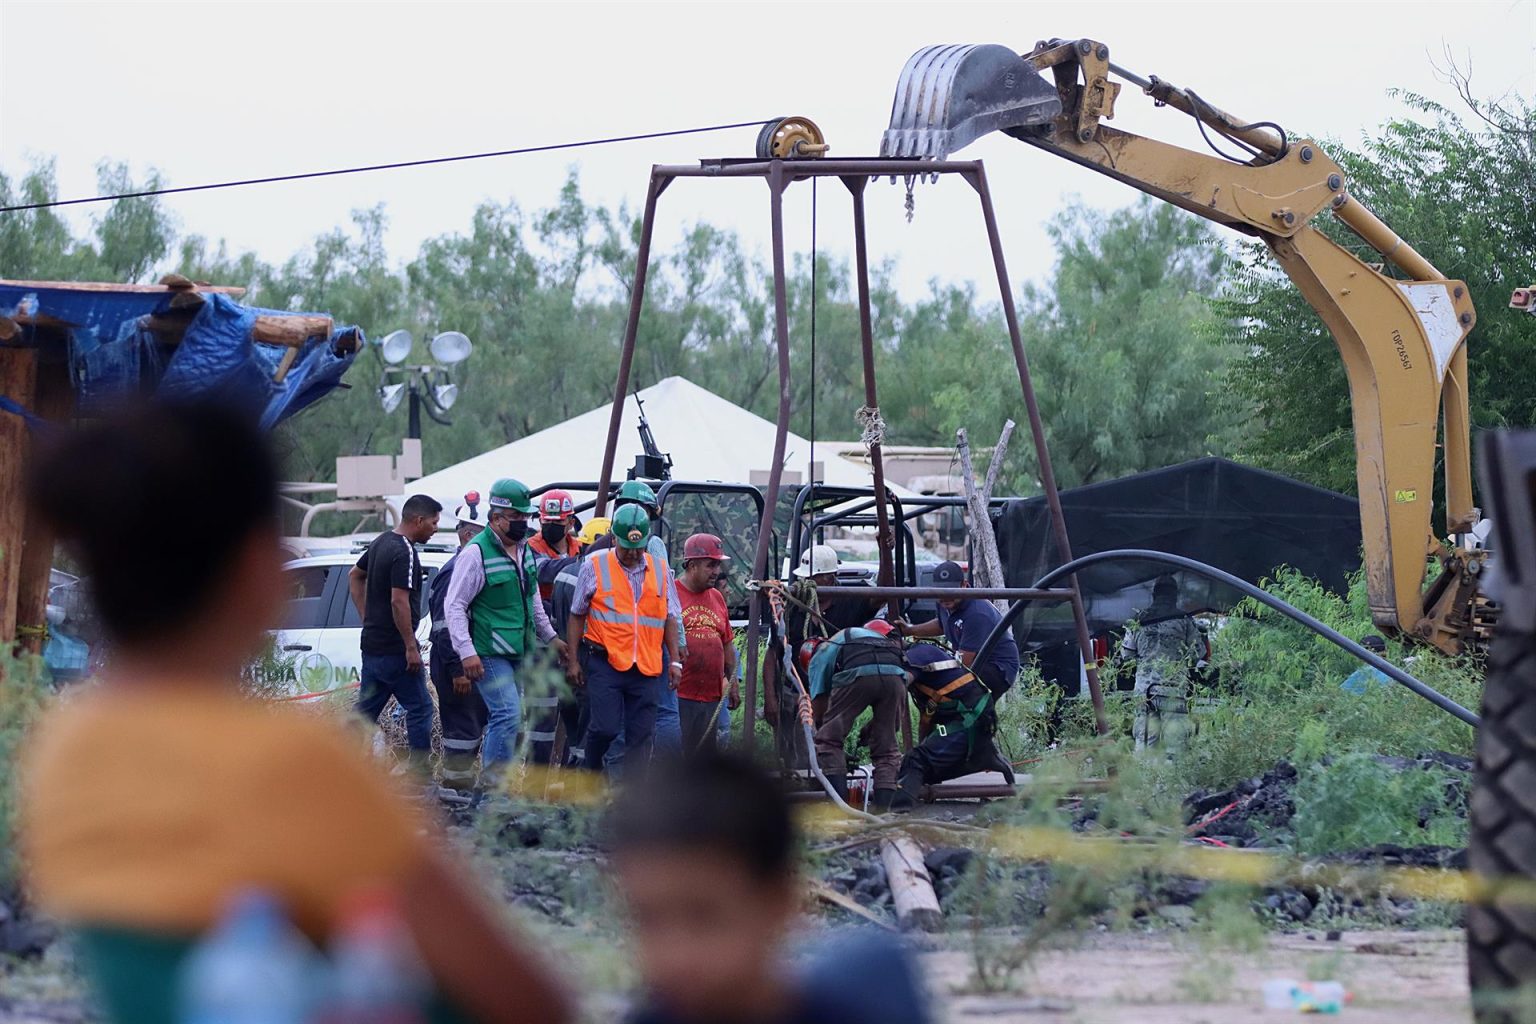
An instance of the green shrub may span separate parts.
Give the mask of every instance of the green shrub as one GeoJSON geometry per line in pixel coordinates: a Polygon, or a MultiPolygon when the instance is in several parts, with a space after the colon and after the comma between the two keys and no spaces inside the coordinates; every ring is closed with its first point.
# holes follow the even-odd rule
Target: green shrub
{"type": "Polygon", "coordinates": [[[49,699],[48,675],[42,659],[33,655],[17,656],[0,652],[0,781],[0,841],[0,890],[6,889],[14,879],[19,866],[15,838],[18,791],[17,763],[26,734],[40,716],[49,699]]]}
{"type": "MultiPolygon", "coordinates": [[[[1212,637],[1212,662],[1220,680],[1209,694],[1210,706],[1197,716],[1199,732],[1179,762],[1190,785],[1218,787],[1261,773],[1281,759],[1312,760],[1319,756],[1360,752],[1410,756],[1434,749],[1470,755],[1474,738],[1471,728],[1397,684],[1386,682],[1356,696],[1341,689],[1341,684],[1361,663],[1354,657],[1286,617],[1253,602],[1244,602],[1212,637]]],[[[1370,619],[1362,576],[1357,575],[1343,599],[1294,571],[1284,570],[1265,586],[1270,592],[1353,639],[1377,632],[1370,619]]],[[[1389,639],[1386,657],[1437,690],[1471,708],[1479,703],[1484,666],[1472,656],[1451,658],[1425,646],[1389,639]]]]}
{"type": "Polygon", "coordinates": [[[1316,855],[1384,844],[1461,846],[1466,842],[1466,820],[1448,798],[1448,777],[1440,769],[1399,769],[1381,762],[1370,754],[1356,752],[1310,765],[1301,771],[1295,794],[1296,813],[1293,819],[1298,853],[1316,855]]]}

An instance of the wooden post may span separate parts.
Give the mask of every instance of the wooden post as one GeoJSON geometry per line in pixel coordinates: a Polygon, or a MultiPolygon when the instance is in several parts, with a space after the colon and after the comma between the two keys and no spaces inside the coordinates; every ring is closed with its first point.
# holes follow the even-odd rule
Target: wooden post
{"type": "MultiPolygon", "coordinates": [[[[54,538],[51,530],[29,516],[25,524],[18,585],[17,627],[46,627],[46,614],[54,551],[54,538]]],[[[52,423],[65,423],[72,416],[75,398],[62,346],[57,359],[39,358],[33,412],[52,423]]],[[[20,638],[22,649],[34,654],[41,653],[44,643],[43,632],[28,629],[20,638]]]]}
{"type": "Polygon", "coordinates": [[[930,932],[941,931],[943,924],[943,916],[924,859],[922,848],[910,836],[898,835],[882,843],[881,853],[899,925],[903,931],[918,930],[930,932]]]}
{"type": "MultiPolygon", "coordinates": [[[[16,638],[18,588],[22,558],[26,513],[24,488],[25,458],[29,447],[28,428],[20,416],[0,412],[0,641],[9,644],[16,638]]],[[[0,347],[0,393],[30,410],[36,391],[37,352],[34,348],[0,347]]]]}

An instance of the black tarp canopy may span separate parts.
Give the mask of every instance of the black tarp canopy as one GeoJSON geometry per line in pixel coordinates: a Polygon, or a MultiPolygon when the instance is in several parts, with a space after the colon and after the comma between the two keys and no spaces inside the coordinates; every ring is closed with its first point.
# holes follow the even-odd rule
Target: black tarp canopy
{"type": "MultiPolygon", "coordinates": [[[[1282,567],[1290,567],[1342,594],[1348,587],[1348,576],[1360,567],[1361,532],[1357,500],[1270,472],[1211,457],[1060,492],[1074,556],[1121,548],[1145,548],[1195,558],[1256,584],[1282,567]]],[[[995,525],[1007,584],[1027,587],[1063,560],[1051,539],[1049,513],[1043,497],[1011,500],[996,514],[995,525]]],[[[1169,570],[1153,562],[1126,562],[1093,566],[1078,576],[1093,633],[1118,629],[1150,604],[1151,583],[1169,570]]],[[[1020,643],[1035,647],[1060,643],[1073,637],[1070,609],[1065,604],[1029,610],[1016,621],[1020,643]]],[[[1240,594],[1190,574],[1174,573],[1180,587],[1180,606],[1187,611],[1223,611],[1238,603],[1240,594]]]]}

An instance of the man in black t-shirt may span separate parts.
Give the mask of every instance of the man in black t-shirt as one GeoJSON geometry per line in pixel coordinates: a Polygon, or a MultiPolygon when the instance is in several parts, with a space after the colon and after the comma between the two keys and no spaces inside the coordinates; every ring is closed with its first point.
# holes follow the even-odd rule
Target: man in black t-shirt
{"type": "Polygon", "coordinates": [[[427,686],[416,629],[421,617],[421,593],[425,575],[415,546],[429,540],[437,530],[442,505],[427,495],[414,495],[404,503],[397,528],[376,538],[349,573],[349,591],[363,621],[360,643],[362,666],[357,711],[373,723],[392,696],[405,708],[408,740],[414,760],[425,766],[430,755],[433,707],[427,686]]]}

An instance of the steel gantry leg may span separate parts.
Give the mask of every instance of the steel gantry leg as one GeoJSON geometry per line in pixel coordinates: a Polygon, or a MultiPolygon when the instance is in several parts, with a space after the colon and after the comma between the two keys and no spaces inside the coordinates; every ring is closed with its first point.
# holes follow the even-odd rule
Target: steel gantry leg
{"type": "MultiPolygon", "coordinates": [[[[1000,290],[1002,306],[1032,434],[1043,489],[1051,515],[1053,535],[1062,563],[1071,562],[1072,555],[1063,511],[1020,331],[1018,319],[985,170],[979,163],[964,177],[978,193],[1000,290]]],[[[1098,674],[1079,586],[1075,574],[1068,579],[1078,642],[1094,709],[1097,734],[1106,735],[1109,731],[1098,674]]]]}

